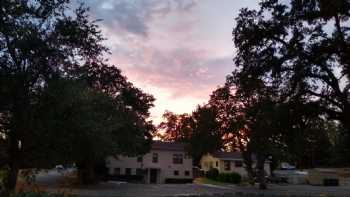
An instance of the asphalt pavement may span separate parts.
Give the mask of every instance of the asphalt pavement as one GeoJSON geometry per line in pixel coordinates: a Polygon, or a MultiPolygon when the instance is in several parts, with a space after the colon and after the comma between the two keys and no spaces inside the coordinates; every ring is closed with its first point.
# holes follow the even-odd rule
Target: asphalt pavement
{"type": "MultiPolygon", "coordinates": [[[[303,185],[269,185],[269,189],[265,191],[261,191],[256,187],[247,187],[232,185],[219,186],[206,184],[137,184],[118,182],[104,182],[97,185],[80,187],[78,188],[65,188],[70,193],[85,197],[154,197],[177,196],[187,196],[203,194],[210,195],[235,193],[239,192],[246,193],[262,193],[266,196],[286,195],[305,196],[329,196],[350,197],[350,187],[346,186],[330,187],[303,185]]],[[[64,178],[64,173],[60,173],[54,170],[46,172],[44,172],[38,175],[36,180],[38,185],[45,187],[50,192],[63,191],[63,189],[58,187],[58,183],[62,182],[64,178]]]]}

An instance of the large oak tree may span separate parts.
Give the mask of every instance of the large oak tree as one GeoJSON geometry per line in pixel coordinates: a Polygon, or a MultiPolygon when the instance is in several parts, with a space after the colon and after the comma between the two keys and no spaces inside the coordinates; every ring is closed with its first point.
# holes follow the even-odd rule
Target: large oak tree
{"type": "Polygon", "coordinates": [[[289,1],[268,0],[261,1],[259,10],[242,9],[236,20],[236,25],[233,31],[234,41],[237,51],[234,64],[238,67],[235,72],[235,77],[239,79],[239,86],[247,90],[257,88],[256,83],[261,82],[267,87],[276,90],[281,100],[288,101],[301,98],[306,102],[316,104],[320,111],[330,119],[340,120],[350,132],[349,118],[350,110],[350,99],[349,95],[350,87],[349,63],[350,45],[349,29],[350,3],[346,0],[335,0],[331,2],[323,0],[293,0],[289,1]]]}
{"type": "Polygon", "coordinates": [[[109,51],[102,43],[104,39],[95,21],[91,21],[88,15],[88,9],[82,5],[75,9],[70,8],[69,0],[56,0],[52,1],[36,0],[25,0],[21,1],[1,1],[0,6],[0,153],[0,163],[1,171],[6,170],[6,176],[3,182],[3,195],[8,195],[9,191],[14,189],[19,169],[25,167],[35,168],[45,166],[51,166],[58,163],[75,162],[81,166],[88,167],[92,165],[85,165],[96,159],[103,159],[105,155],[116,154],[127,154],[136,155],[146,151],[151,138],[152,124],[148,121],[149,113],[149,108],[153,106],[154,98],[134,86],[122,75],[120,70],[113,65],[109,65],[105,58],[109,51]]]}

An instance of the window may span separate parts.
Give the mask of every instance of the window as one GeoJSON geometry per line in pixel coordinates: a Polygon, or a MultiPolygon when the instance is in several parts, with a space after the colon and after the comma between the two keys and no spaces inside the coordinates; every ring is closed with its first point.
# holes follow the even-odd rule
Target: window
{"type": "Polygon", "coordinates": [[[158,163],[158,153],[153,153],[152,158],[152,162],[154,163],[158,163]]]}
{"type": "Polygon", "coordinates": [[[226,171],[230,171],[231,170],[230,161],[224,161],[224,168],[226,171]]]}
{"type": "Polygon", "coordinates": [[[174,173],[175,176],[178,176],[179,175],[179,171],[177,170],[175,170],[174,173]]]}
{"type": "Polygon", "coordinates": [[[125,175],[131,175],[131,168],[126,168],[125,173],[125,175]]]}
{"type": "Polygon", "coordinates": [[[190,176],[190,171],[185,171],[185,176],[190,176]]]}
{"type": "Polygon", "coordinates": [[[173,154],[173,163],[176,164],[182,164],[183,162],[183,155],[181,154],[173,154]]]}
{"type": "Polygon", "coordinates": [[[143,175],[143,170],[141,168],[137,168],[136,171],[136,175],[143,175]]]}
{"type": "Polygon", "coordinates": [[[139,163],[143,162],[143,158],[144,157],[141,156],[137,157],[137,162],[139,162],[139,163]]]}
{"type": "Polygon", "coordinates": [[[241,161],[235,161],[235,167],[242,167],[243,166],[243,162],[241,161]]]}
{"type": "Polygon", "coordinates": [[[114,173],[115,175],[119,175],[120,173],[120,168],[114,168],[114,173]]]}
{"type": "Polygon", "coordinates": [[[216,167],[218,167],[218,161],[216,161],[216,167]]]}

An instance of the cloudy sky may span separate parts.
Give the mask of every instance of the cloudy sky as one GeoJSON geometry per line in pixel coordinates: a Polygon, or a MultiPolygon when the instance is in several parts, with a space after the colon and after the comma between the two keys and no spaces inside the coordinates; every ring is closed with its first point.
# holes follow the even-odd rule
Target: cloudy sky
{"type": "Polygon", "coordinates": [[[208,99],[211,92],[219,85],[224,83],[226,75],[230,73],[234,68],[232,60],[234,53],[234,48],[231,34],[234,24],[234,19],[242,7],[257,8],[257,0],[90,0],[86,3],[91,7],[91,14],[94,19],[103,19],[100,23],[103,33],[107,39],[106,44],[110,48],[112,53],[109,58],[111,62],[119,67],[132,83],[156,97],[155,106],[151,111],[153,120],[158,124],[164,111],[168,110],[178,113],[190,112],[199,104],[205,103],[208,99]]]}

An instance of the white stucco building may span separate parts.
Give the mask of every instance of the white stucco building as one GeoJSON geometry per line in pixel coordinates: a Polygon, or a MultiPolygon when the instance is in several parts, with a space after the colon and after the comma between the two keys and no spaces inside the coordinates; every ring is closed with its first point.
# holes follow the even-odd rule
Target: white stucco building
{"type": "Polygon", "coordinates": [[[193,173],[192,158],[186,153],[185,149],[185,145],[182,143],[165,142],[155,141],[152,145],[151,151],[143,156],[137,157],[128,157],[122,156],[112,157],[108,157],[106,161],[110,176],[131,175],[138,175],[143,177],[143,183],[165,183],[171,181],[182,180],[186,180],[191,181],[193,178],[193,173]]]}

